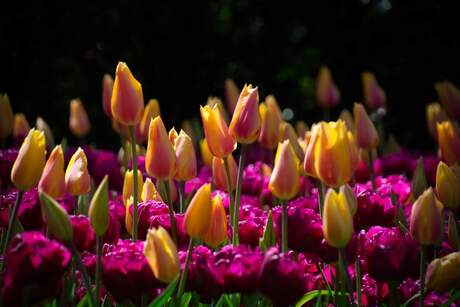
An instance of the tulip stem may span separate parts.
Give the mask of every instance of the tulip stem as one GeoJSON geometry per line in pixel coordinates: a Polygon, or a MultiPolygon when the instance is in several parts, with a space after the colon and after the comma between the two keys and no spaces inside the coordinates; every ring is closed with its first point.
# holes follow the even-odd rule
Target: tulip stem
{"type": "Polygon", "coordinates": [[[120,135],[120,139],[121,145],[123,149],[122,161],[123,167],[123,174],[125,173],[128,168],[127,150],[126,146],[126,142],[124,137],[121,133],[120,135]]]}
{"type": "Polygon", "coordinates": [[[101,280],[102,266],[102,258],[101,260],[102,254],[102,237],[98,235],[96,235],[96,243],[97,251],[96,249],[97,257],[96,267],[95,278],[95,287],[96,307],[100,306],[99,305],[100,287],[101,280]]]}
{"type": "Polygon", "coordinates": [[[189,265],[194,244],[194,240],[191,236],[190,239],[186,256],[186,258],[183,271],[182,272],[180,279],[177,294],[175,299],[180,300],[184,290],[187,279],[189,269],[189,265]]]}
{"type": "Polygon", "coordinates": [[[168,205],[168,209],[170,218],[171,230],[172,238],[174,243],[178,246],[178,243],[176,229],[176,224],[174,210],[172,201],[170,193],[170,189],[169,180],[164,180],[163,182],[164,184],[166,200],[168,205]]]}
{"type": "Polygon", "coordinates": [[[133,216],[132,237],[132,241],[135,242],[137,241],[138,225],[138,184],[137,161],[136,144],[135,139],[135,126],[129,126],[130,137],[131,143],[132,163],[133,177],[133,216]]]}
{"type": "Polygon", "coordinates": [[[68,247],[69,247],[72,253],[80,271],[82,275],[83,279],[84,285],[88,294],[91,306],[96,306],[95,303],[93,293],[90,282],[90,279],[87,271],[82,261],[79,253],[74,244],[72,240],[71,239],[68,243],[68,247]]]}
{"type": "Polygon", "coordinates": [[[359,257],[358,256],[355,262],[355,277],[356,283],[357,301],[357,306],[360,307],[362,306],[362,302],[361,283],[361,277],[362,279],[361,272],[361,266],[359,257]]]}
{"type": "Polygon", "coordinates": [[[287,203],[285,200],[282,204],[282,221],[281,246],[281,250],[283,253],[288,251],[288,218],[287,207],[287,203]]]}
{"type": "Polygon", "coordinates": [[[451,210],[451,213],[454,219],[454,224],[456,235],[456,242],[457,246],[456,247],[459,252],[460,248],[460,228],[458,222],[458,215],[455,208],[455,210],[451,210]]]}
{"type": "Polygon", "coordinates": [[[16,220],[17,213],[19,205],[22,199],[24,192],[20,190],[19,190],[17,194],[15,202],[13,207],[10,213],[8,225],[5,238],[4,237],[3,245],[1,250],[3,255],[5,253],[12,235],[13,226],[16,220]]]}
{"type": "Polygon", "coordinates": [[[398,292],[397,288],[398,284],[398,282],[394,280],[390,281],[389,280],[390,296],[390,307],[396,307],[400,306],[398,292]]]}
{"type": "Polygon", "coordinates": [[[369,166],[370,178],[372,186],[373,191],[377,190],[376,189],[376,186],[374,170],[373,164],[374,164],[372,152],[372,149],[369,149],[368,152],[369,166]]]}
{"type": "Polygon", "coordinates": [[[184,213],[185,209],[185,182],[181,180],[178,181],[179,189],[179,207],[180,213],[184,213]]]}
{"type": "Polygon", "coordinates": [[[233,224],[234,218],[234,217],[233,213],[235,204],[233,192],[233,188],[232,184],[230,171],[227,156],[223,158],[226,175],[227,190],[229,197],[229,211],[230,221],[233,228],[234,222],[233,224]]]}
{"type": "Polygon", "coordinates": [[[424,302],[425,274],[426,267],[425,263],[426,253],[426,249],[425,247],[422,243],[420,246],[420,291],[419,302],[419,306],[422,307],[424,306],[424,302]]]}
{"type": "Polygon", "coordinates": [[[244,160],[247,148],[247,144],[241,144],[241,148],[238,167],[238,172],[236,185],[235,200],[235,205],[233,215],[233,233],[232,242],[233,246],[237,246],[239,241],[238,238],[239,215],[240,200],[241,192],[242,178],[244,166],[244,160]]]}
{"type": "Polygon", "coordinates": [[[342,274],[349,292],[351,305],[355,307],[353,286],[351,280],[348,270],[348,266],[346,260],[346,253],[345,248],[339,248],[338,251],[339,260],[340,266],[341,266],[343,271],[342,274]]]}

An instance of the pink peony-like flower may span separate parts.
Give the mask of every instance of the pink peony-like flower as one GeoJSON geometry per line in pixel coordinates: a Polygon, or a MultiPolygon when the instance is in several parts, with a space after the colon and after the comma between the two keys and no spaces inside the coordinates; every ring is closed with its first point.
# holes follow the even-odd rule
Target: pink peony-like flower
{"type": "Polygon", "coordinates": [[[94,168],[91,175],[95,182],[95,185],[98,186],[100,182],[101,182],[105,175],[109,175],[109,188],[116,191],[121,192],[123,184],[123,178],[120,169],[120,164],[117,157],[113,152],[106,150],[96,150],[94,156],[94,168]]]}
{"type": "Polygon", "coordinates": [[[62,276],[69,266],[71,259],[71,254],[67,248],[56,241],[47,239],[44,235],[38,232],[25,232],[14,237],[6,253],[5,262],[5,269],[1,291],[1,296],[5,306],[19,306],[23,297],[27,294],[28,304],[33,304],[38,303],[42,300],[55,298],[60,294],[62,287],[62,276]]]}
{"type": "Polygon", "coordinates": [[[72,228],[72,234],[73,238],[72,239],[75,246],[79,252],[88,251],[92,251],[95,249],[96,239],[96,235],[87,216],[82,215],[74,216],[70,216],[70,220],[72,228]]]}
{"type": "Polygon", "coordinates": [[[0,188],[2,188],[6,187],[11,184],[11,170],[14,163],[18,154],[18,150],[17,149],[13,149],[9,148],[11,149],[0,150],[0,188]]]}
{"type": "Polygon", "coordinates": [[[264,182],[264,177],[262,169],[263,163],[259,161],[253,164],[249,164],[243,171],[242,189],[242,193],[250,195],[259,196],[263,188],[264,182]]]}
{"type": "Polygon", "coordinates": [[[383,197],[378,194],[368,190],[357,193],[358,207],[353,219],[355,229],[366,229],[373,226],[381,226],[390,227],[394,225],[394,219],[396,212],[396,207],[392,205],[390,197],[383,197]]]}

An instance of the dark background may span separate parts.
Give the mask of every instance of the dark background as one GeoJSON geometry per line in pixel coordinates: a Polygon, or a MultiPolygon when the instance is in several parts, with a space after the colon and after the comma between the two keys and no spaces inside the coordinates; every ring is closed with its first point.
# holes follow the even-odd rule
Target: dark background
{"type": "Polygon", "coordinates": [[[204,103],[209,95],[223,96],[223,85],[225,77],[232,77],[240,87],[246,82],[259,85],[261,100],[272,92],[283,107],[291,107],[295,112],[294,120],[303,119],[310,123],[319,119],[322,112],[314,104],[314,79],[321,65],[328,65],[342,94],[341,106],[333,111],[336,116],[342,107],[350,108],[353,102],[362,100],[360,73],[365,69],[373,70],[386,91],[389,113],[386,119],[386,129],[395,134],[399,142],[410,148],[430,149],[434,146],[427,132],[425,121],[425,105],[437,98],[432,84],[438,80],[448,79],[460,85],[459,60],[458,10],[454,1],[328,0],[290,2],[286,1],[193,1],[193,6],[185,6],[186,2],[124,0],[93,3],[75,2],[73,7],[56,1],[13,2],[11,9],[2,4],[0,20],[0,92],[8,92],[15,112],[25,112],[32,126],[39,114],[52,126],[58,139],[68,135],[68,111],[70,98],[80,97],[86,106],[93,126],[88,140],[102,147],[116,148],[119,142],[101,108],[101,84],[103,73],[113,74],[118,60],[126,61],[136,78],[142,83],[145,99],[158,98],[167,127],[180,125],[181,119],[199,115],[199,105],[204,103]]]}

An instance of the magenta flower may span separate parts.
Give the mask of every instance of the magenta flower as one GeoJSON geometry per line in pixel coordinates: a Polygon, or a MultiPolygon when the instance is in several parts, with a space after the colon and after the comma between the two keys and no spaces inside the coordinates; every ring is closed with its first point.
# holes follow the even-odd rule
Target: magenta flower
{"type": "Polygon", "coordinates": [[[123,184],[123,178],[121,173],[120,164],[117,157],[113,152],[105,150],[96,150],[94,156],[94,168],[91,174],[97,187],[106,174],[109,176],[109,188],[116,191],[121,192],[123,184]]]}
{"type": "Polygon", "coordinates": [[[376,193],[367,190],[357,193],[358,208],[354,216],[354,225],[355,229],[366,229],[373,226],[381,226],[390,227],[394,225],[394,219],[396,212],[396,207],[392,205],[390,197],[383,197],[376,193]]]}
{"type": "Polygon", "coordinates": [[[11,184],[11,170],[18,153],[18,149],[7,149],[3,150],[0,150],[0,188],[4,188],[11,184]]]}
{"type": "Polygon", "coordinates": [[[187,181],[185,184],[185,194],[188,195],[191,193],[193,193],[197,190],[204,184],[211,182],[212,178],[212,173],[211,171],[208,167],[204,166],[200,168],[198,172],[198,176],[192,179],[187,181]]]}
{"type": "Polygon", "coordinates": [[[242,189],[242,193],[256,196],[260,195],[264,185],[264,178],[262,170],[262,162],[259,161],[253,164],[249,164],[243,171],[242,189]]]}
{"type": "Polygon", "coordinates": [[[79,252],[88,251],[93,251],[95,247],[96,239],[96,235],[91,225],[89,220],[87,216],[81,215],[75,216],[71,215],[70,219],[72,227],[72,233],[73,237],[72,239],[75,246],[79,252]]]}

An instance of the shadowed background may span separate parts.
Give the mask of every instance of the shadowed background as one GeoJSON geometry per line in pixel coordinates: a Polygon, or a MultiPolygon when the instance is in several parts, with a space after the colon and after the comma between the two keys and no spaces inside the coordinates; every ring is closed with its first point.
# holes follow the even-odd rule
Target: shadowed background
{"type": "Polygon", "coordinates": [[[294,120],[303,119],[309,124],[320,119],[322,112],[314,103],[314,81],[320,65],[328,65],[342,94],[341,104],[332,112],[335,117],[343,107],[351,108],[353,102],[362,100],[360,72],[366,69],[372,70],[386,93],[389,113],[386,118],[386,128],[406,147],[426,150],[435,149],[425,125],[425,104],[436,100],[433,82],[449,78],[456,85],[460,85],[459,60],[459,37],[450,35],[450,31],[458,28],[455,1],[333,0],[268,3],[264,1],[197,1],[186,8],[183,3],[121,0],[66,6],[57,1],[14,2],[11,9],[3,9],[0,18],[0,53],[1,57],[0,92],[8,92],[15,112],[24,112],[32,126],[37,116],[42,116],[54,130],[57,140],[70,135],[68,124],[70,98],[81,97],[93,125],[88,141],[102,147],[116,149],[120,143],[102,109],[101,100],[102,75],[107,72],[113,75],[118,60],[126,61],[134,75],[142,84],[146,101],[151,98],[159,99],[163,118],[168,129],[173,125],[179,127],[182,119],[199,115],[199,107],[211,95],[223,97],[224,78],[232,77],[240,87],[246,82],[259,86],[261,101],[267,95],[273,93],[282,107],[294,109],[294,120]]]}

